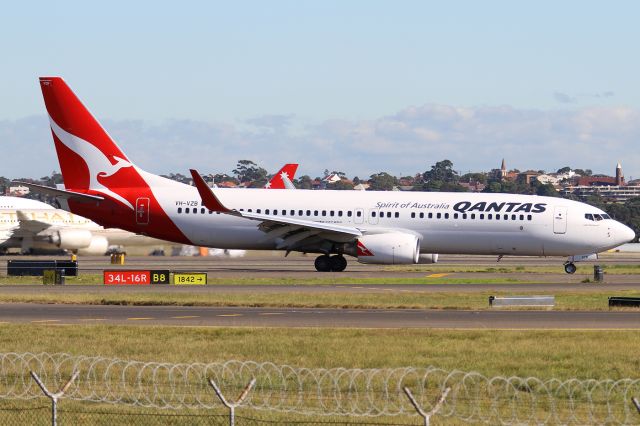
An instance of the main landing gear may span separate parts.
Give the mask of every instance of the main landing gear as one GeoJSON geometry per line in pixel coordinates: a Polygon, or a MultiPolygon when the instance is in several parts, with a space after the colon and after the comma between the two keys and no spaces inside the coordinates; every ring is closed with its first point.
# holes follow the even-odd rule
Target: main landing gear
{"type": "Polygon", "coordinates": [[[322,272],[341,272],[345,270],[347,265],[347,262],[343,255],[335,255],[331,256],[327,255],[321,255],[315,259],[314,265],[317,271],[322,272]]]}
{"type": "Polygon", "coordinates": [[[564,269],[567,274],[573,274],[576,272],[577,268],[573,262],[566,262],[564,265],[564,269]]]}

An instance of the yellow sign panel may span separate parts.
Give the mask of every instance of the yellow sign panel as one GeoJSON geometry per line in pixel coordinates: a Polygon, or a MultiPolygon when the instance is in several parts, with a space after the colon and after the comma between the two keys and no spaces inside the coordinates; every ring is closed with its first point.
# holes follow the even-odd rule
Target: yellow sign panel
{"type": "Polygon", "coordinates": [[[173,285],[207,285],[207,273],[177,273],[177,272],[173,274],[173,285]]]}

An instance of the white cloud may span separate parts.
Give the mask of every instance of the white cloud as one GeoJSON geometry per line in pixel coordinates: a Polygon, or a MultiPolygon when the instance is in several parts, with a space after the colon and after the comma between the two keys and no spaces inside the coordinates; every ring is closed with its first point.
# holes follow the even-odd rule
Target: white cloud
{"type": "MultiPolygon", "coordinates": [[[[435,162],[446,158],[452,160],[455,168],[463,172],[488,170],[499,166],[501,159],[505,157],[508,166],[520,169],[543,169],[552,171],[566,165],[612,174],[617,161],[621,160],[627,176],[640,177],[640,156],[635,147],[640,138],[640,111],[625,107],[598,107],[569,110],[531,110],[502,106],[460,107],[429,104],[405,108],[395,114],[372,120],[349,120],[333,119],[311,125],[304,125],[291,115],[257,117],[241,125],[185,120],[173,120],[157,123],[138,121],[105,121],[104,125],[132,160],[145,169],[157,173],[184,172],[194,167],[204,172],[230,172],[240,158],[252,160],[273,172],[286,162],[300,162],[300,173],[318,176],[325,169],[342,170],[351,176],[365,176],[382,171],[410,174],[426,171],[435,162]]],[[[5,159],[0,175],[11,177],[40,177],[58,168],[46,118],[30,117],[15,121],[0,121],[0,137],[5,159]]]]}

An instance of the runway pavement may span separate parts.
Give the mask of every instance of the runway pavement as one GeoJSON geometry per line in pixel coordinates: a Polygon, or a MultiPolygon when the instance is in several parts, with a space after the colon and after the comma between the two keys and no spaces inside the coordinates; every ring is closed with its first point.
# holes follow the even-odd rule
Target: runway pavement
{"type": "Polygon", "coordinates": [[[95,295],[160,293],[161,294],[193,294],[216,293],[242,294],[323,293],[374,294],[383,292],[388,293],[414,293],[418,294],[441,293],[524,293],[529,294],[538,293],[547,294],[555,292],[573,292],[577,293],[612,292],[631,290],[640,291],[640,280],[633,282],[611,283],[596,284],[592,283],[565,283],[561,284],[547,283],[523,284],[396,284],[332,285],[325,284],[319,285],[306,284],[302,285],[291,284],[283,285],[231,285],[181,286],[156,285],[148,286],[118,286],[84,285],[45,286],[35,284],[31,285],[0,285],[0,294],[31,294],[35,295],[56,294],[81,294],[90,293],[95,295]]]}
{"type": "Polygon", "coordinates": [[[117,324],[136,325],[244,327],[321,327],[374,328],[428,328],[451,329],[640,329],[640,312],[618,311],[577,312],[573,311],[469,311],[447,310],[371,310],[276,308],[142,306],[92,305],[6,304],[1,304],[0,309],[0,324],[23,323],[58,325],[89,324],[117,324]]]}

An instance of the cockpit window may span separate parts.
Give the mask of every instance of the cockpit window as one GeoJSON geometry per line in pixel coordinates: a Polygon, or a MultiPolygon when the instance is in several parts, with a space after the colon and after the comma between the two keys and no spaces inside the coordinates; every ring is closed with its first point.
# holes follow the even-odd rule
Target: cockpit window
{"type": "Polygon", "coordinates": [[[611,217],[607,214],[592,214],[588,213],[584,215],[587,220],[595,221],[599,221],[607,219],[611,219],[611,217]]]}

